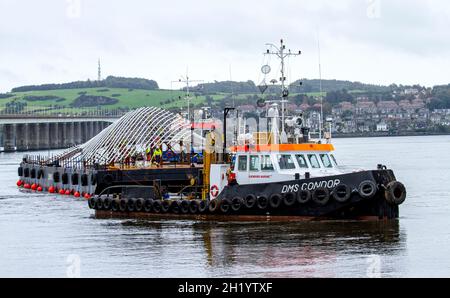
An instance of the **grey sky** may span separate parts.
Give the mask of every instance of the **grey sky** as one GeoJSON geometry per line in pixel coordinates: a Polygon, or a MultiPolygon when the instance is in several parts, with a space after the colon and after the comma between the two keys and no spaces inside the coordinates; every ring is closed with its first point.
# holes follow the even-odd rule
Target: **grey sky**
{"type": "Polygon", "coordinates": [[[115,0],[0,0],[0,92],[8,91],[13,87],[21,85],[96,79],[96,60],[101,56],[104,75],[134,76],[156,79],[162,88],[170,88],[170,81],[178,79],[189,68],[190,78],[208,81],[230,79],[230,66],[233,80],[262,80],[259,69],[263,61],[264,44],[268,42],[277,43],[282,36],[293,50],[301,49],[304,55],[291,61],[290,74],[292,79],[318,77],[317,35],[321,38],[323,78],[345,79],[380,84],[400,83],[407,84],[421,83],[428,86],[450,83],[450,2],[442,0],[342,0],[336,1],[314,0],[282,0],[278,1],[254,0],[229,0],[225,1],[201,0],[180,0],[160,1],[138,0],[119,1],[115,0]]]}

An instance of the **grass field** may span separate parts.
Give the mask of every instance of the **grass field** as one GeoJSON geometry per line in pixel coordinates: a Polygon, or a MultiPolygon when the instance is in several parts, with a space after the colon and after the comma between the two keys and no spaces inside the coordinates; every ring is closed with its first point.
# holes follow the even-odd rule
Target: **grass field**
{"type": "MultiPolygon", "coordinates": [[[[82,94],[98,96],[103,96],[117,99],[119,103],[102,106],[102,109],[112,110],[120,108],[129,108],[131,109],[146,106],[156,106],[164,108],[185,107],[188,105],[183,91],[165,90],[148,90],[117,88],[87,88],[85,89],[69,89],[22,92],[11,93],[12,97],[0,99],[0,110],[5,110],[6,104],[13,101],[18,102],[25,102],[27,105],[24,111],[31,112],[44,109],[50,107],[58,106],[61,113],[65,113],[69,111],[78,112],[86,110],[82,108],[73,108],[70,106],[74,101],[78,97],[82,94]],[[23,99],[27,96],[53,96],[58,98],[49,100],[29,101],[23,99]]],[[[196,96],[191,93],[191,105],[195,106],[204,105],[206,102],[206,96],[196,96]]],[[[223,94],[212,95],[213,100],[217,102],[222,100],[230,94],[223,94]]],[[[239,105],[239,100],[244,100],[247,96],[252,94],[241,94],[233,96],[239,105]]],[[[320,96],[319,92],[307,94],[311,96],[320,96]]],[[[323,97],[326,94],[322,93],[323,97]]]]}

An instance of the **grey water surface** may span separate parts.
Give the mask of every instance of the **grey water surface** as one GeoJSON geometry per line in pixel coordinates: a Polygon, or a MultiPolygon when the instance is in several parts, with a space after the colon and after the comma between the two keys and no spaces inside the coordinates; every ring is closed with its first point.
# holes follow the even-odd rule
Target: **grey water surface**
{"type": "Polygon", "coordinates": [[[403,277],[450,276],[450,136],[431,136],[427,137],[409,137],[342,139],[334,140],[338,161],[346,166],[374,169],[380,162],[393,169],[398,180],[406,185],[408,193],[407,201],[400,207],[401,219],[391,222],[361,222],[265,223],[233,223],[174,220],[150,221],[119,219],[95,219],[85,200],[54,195],[23,192],[16,187],[18,165],[22,153],[0,153],[0,277],[266,277],[403,277]]]}

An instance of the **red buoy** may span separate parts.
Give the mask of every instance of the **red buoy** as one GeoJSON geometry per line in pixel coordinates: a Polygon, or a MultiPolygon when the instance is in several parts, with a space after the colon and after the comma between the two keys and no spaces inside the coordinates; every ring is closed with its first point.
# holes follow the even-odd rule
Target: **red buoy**
{"type": "Polygon", "coordinates": [[[22,180],[18,180],[16,184],[17,184],[18,187],[21,187],[23,185],[23,181],[22,180]]]}
{"type": "Polygon", "coordinates": [[[37,188],[37,186],[34,182],[31,186],[31,189],[35,191],[37,188]]]}
{"type": "Polygon", "coordinates": [[[42,192],[43,190],[44,189],[40,186],[38,186],[37,189],[38,192],[42,192]]]}
{"type": "Polygon", "coordinates": [[[54,186],[50,186],[48,190],[49,193],[54,193],[55,191],[55,187],[54,186]]]}
{"type": "Polygon", "coordinates": [[[77,190],[74,194],[75,197],[78,198],[80,197],[80,194],[77,190]]]}
{"type": "Polygon", "coordinates": [[[65,190],[64,189],[60,189],[59,192],[60,195],[64,195],[65,194],[65,190]]]}
{"type": "Polygon", "coordinates": [[[70,195],[71,194],[70,190],[67,189],[65,192],[65,195],[70,195]]]}
{"type": "Polygon", "coordinates": [[[85,199],[90,199],[91,198],[90,194],[86,193],[84,196],[85,199]]]}
{"type": "Polygon", "coordinates": [[[31,188],[30,184],[26,183],[24,186],[25,189],[30,189],[31,188]]]}

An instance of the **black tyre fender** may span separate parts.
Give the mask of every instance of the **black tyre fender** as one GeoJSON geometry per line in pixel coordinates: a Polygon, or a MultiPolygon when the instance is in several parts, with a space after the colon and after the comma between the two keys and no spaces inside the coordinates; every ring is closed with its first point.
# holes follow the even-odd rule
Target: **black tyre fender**
{"type": "Polygon", "coordinates": [[[103,200],[102,198],[103,208],[105,210],[109,210],[111,209],[112,201],[110,198],[104,198],[103,200]]]}
{"type": "Polygon", "coordinates": [[[290,207],[294,206],[295,205],[297,201],[297,197],[296,193],[290,192],[285,194],[284,194],[283,198],[283,202],[285,206],[290,207]]]}
{"type": "Polygon", "coordinates": [[[30,178],[35,179],[36,177],[36,170],[34,167],[32,170],[31,168],[30,177],[30,178]]]}
{"type": "Polygon", "coordinates": [[[397,205],[401,205],[406,199],[407,192],[405,187],[401,182],[395,181],[391,181],[386,187],[385,194],[385,198],[390,204],[397,205]]]}
{"type": "Polygon", "coordinates": [[[311,199],[312,196],[310,191],[308,190],[300,190],[297,195],[297,200],[300,204],[304,204],[308,203],[311,199]]]}
{"type": "Polygon", "coordinates": [[[234,197],[231,202],[231,207],[232,211],[237,212],[242,208],[243,202],[244,200],[240,197],[234,197]]]}
{"type": "Polygon", "coordinates": [[[18,176],[23,176],[24,170],[23,172],[23,167],[19,167],[18,170],[18,176]]]}
{"type": "Polygon", "coordinates": [[[318,187],[320,188],[315,189],[312,194],[312,199],[315,203],[319,205],[324,206],[329,202],[330,197],[330,193],[328,189],[323,187],[318,187]]]}
{"type": "Polygon", "coordinates": [[[186,200],[182,200],[180,203],[180,209],[181,213],[186,214],[190,212],[190,201],[186,200]]]}
{"type": "Polygon", "coordinates": [[[118,199],[113,199],[111,202],[111,210],[115,212],[119,211],[120,209],[120,200],[118,199]]]}
{"type": "Polygon", "coordinates": [[[204,200],[200,200],[198,201],[199,211],[201,213],[205,213],[208,209],[208,201],[204,200]]]}
{"type": "Polygon", "coordinates": [[[104,208],[104,202],[102,198],[97,198],[96,201],[96,210],[103,210],[104,208]]]}
{"type": "Polygon", "coordinates": [[[132,198],[127,200],[127,211],[130,212],[134,212],[136,209],[136,199],[132,198]]]}
{"type": "Polygon", "coordinates": [[[281,195],[279,194],[272,194],[269,199],[269,204],[271,208],[275,209],[279,208],[283,200],[281,195]]]}
{"type": "Polygon", "coordinates": [[[245,205],[247,209],[251,209],[254,208],[257,202],[257,198],[254,194],[250,194],[248,195],[247,195],[244,201],[244,205],[245,205]]]}
{"type": "Polygon", "coordinates": [[[231,200],[226,198],[221,200],[220,199],[219,207],[220,211],[225,214],[229,212],[231,208],[231,200]]]}
{"type": "Polygon", "coordinates": [[[344,184],[340,184],[333,189],[332,195],[335,201],[339,202],[340,203],[344,203],[348,201],[350,199],[351,195],[351,189],[348,185],[344,184]]]}
{"type": "Polygon", "coordinates": [[[171,202],[170,208],[171,212],[175,214],[179,214],[181,212],[181,208],[180,204],[181,205],[179,200],[175,200],[171,202]]]}
{"type": "Polygon", "coordinates": [[[40,169],[38,172],[38,179],[40,179],[44,178],[45,174],[43,169],[40,169]]]}
{"type": "Polygon", "coordinates": [[[168,213],[170,209],[170,201],[166,200],[162,200],[161,205],[161,211],[164,213],[168,213]]]}
{"type": "Polygon", "coordinates": [[[138,212],[142,212],[144,209],[144,204],[145,202],[143,198],[138,198],[135,203],[135,210],[138,212]]]}
{"type": "Polygon", "coordinates": [[[96,205],[96,199],[95,197],[91,197],[88,201],[88,205],[90,209],[95,209],[96,205]]]}
{"type": "Polygon", "coordinates": [[[154,200],[152,199],[147,199],[146,201],[145,199],[144,206],[144,211],[148,213],[149,213],[153,210],[153,206],[154,200]]]}
{"type": "Polygon", "coordinates": [[[257,199],[257,208],[262,210],[267,209],[268,205],[269,205],[269,201],[267,197],[265,196],[259,196],[257,199]]]}
{"type": "Polygon", "coordinates": [[[24,172],[23,176],[27,178],[28,176],[29,178],[30,173],[30,169],[29,168],[25,168],[24,171],[24,172]]]}
{"type": "Polygon", "coordinates": [[[199,202],[197,200],[193,200],[188,203],[190,203],[189,206],[189,213],[194,214],[198,214],[199,212],[199,202]]]}
{"type": "Polygon", "coordinates": [[[119,210],[122,212],[126,212],[127,210],[128,200],[126,199],[120,199],[119,206],[119,210]]]}
{"type": "Polygon", "coordinates": [[[156,213],[161,213],[162,211],[162,204],[161,200],[155,200],[152,205],[153,211],[156,213]]]}
{"type": "Polygon", "coordinates": [[[366,181],[361,182],[358,188],[358,193],[362,198],[367,199],[374,197],[377,191],[377,187],[375,183],[374,182],[370,180],[366,180],[366,181]]]}
{"type": "Polygon", "coordinates": [[[211,213],[214,213],[218,211],[219,209],[219,201],[217,199],[213,199],[212,201],[211,199],[208,205],[208,208],[211,213]]]}

